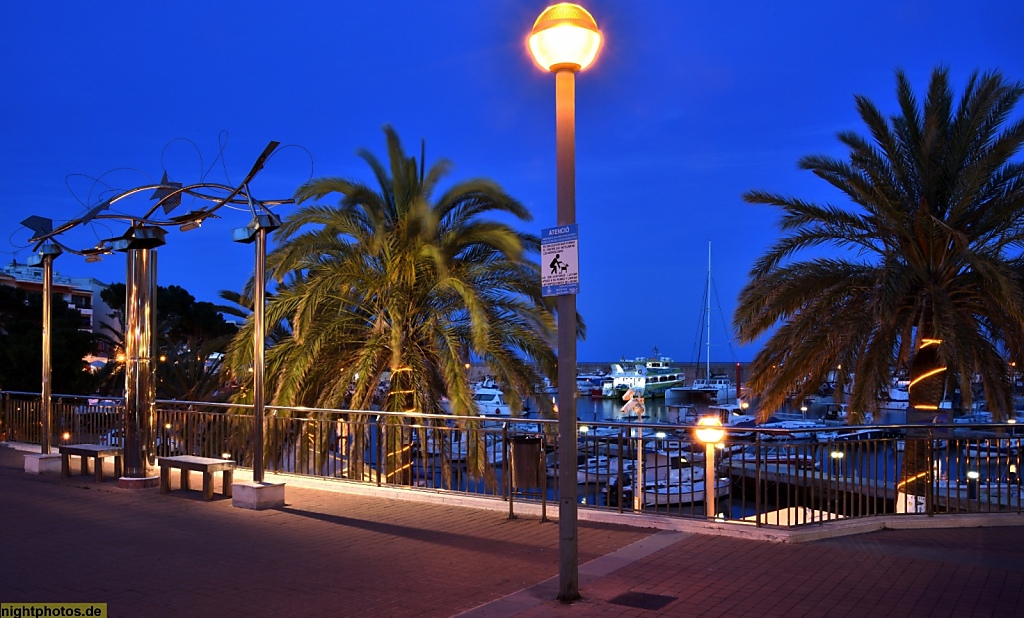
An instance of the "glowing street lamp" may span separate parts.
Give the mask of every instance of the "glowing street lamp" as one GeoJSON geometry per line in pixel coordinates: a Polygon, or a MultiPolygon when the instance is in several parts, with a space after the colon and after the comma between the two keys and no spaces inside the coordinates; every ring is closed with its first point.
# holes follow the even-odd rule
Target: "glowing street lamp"
{"type": "MultiPolygon", "coordinates": [[[[556,128],[557,226],[575,224],[575,73],[588,67],[594,60],[601,46],[602,38],[594,19],[586,10],[576,4],[562,3],[547,7],[537,19],[527,40],[528,47],[536,63],[544,70],[555,73],[556,103],[556,128]]],[[[571,602],[579,598],[577,499],[576,405],[574,388],[576,365],[576,299],[574,294],[561,294],[557,302],[558,395],[559,472],[559,551],[560,561],[558,598],[563,602],[571,602]]]]}
{"type": "Polygon", "coordinates": [[[699,419],[695,433],[698,440],[705,444],[705,495],[706,515],[710,518],[714,518],[716,514],[715,499],[716,488],[715,467],[715,449],[717,444],[721,443],[725,436],[725,432],[721,425],[721,420],[716,416],[706,416],[699,419]]]}
{"type": "Polygon", "coordinates": [[[842,464],[845,454],[843,451],[835,450],[830,453],[830,458],[832,459],[834,471],[836,474],[841,475],[843,470],[842,468],[842,464]]]}

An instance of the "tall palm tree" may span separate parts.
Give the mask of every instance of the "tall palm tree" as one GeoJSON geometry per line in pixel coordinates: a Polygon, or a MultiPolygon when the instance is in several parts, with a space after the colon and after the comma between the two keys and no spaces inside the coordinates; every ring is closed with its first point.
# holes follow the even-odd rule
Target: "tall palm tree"
{"type": "MultiPolygon", "coordinates": [[[[274,404],[370,410],[382,381],[390,386],[379,404],[382,410],[438,413],[446,396],[455,415],[477,414],[464,364],[471,358],[482,360],[496,379],[505,385],[512,410],[522,409],[525,395],[546,375],[554,374],[555,358],[551,345],[554,323],[552,308],[541,296],[539,267],[532,257],[539,252],[539,239],[487,218],[491,214],[509,215],[521,221],[531,220],[528,211],[491,180],[469,180],[441,190],[440,183],[452,166],[444,160],[427,169],[404,152],[395,131],[385,127],[389,158],[387,167],[368,151],[359,151],[374,175],[375,187],[356,180],[333,177],[315,179],[297,189],[298,208],[276,233],[279,246],[267,259],[269,273],[280,283],[266,308],[268,325],[285,325],[289,336],[278,341],[267,353],[267,385],[274,404]],[[339,198],[335,204],[318,203],[331,194],[339,198]]],[[[241,376],[251,359],[251,322],[242,330],[229,351],[228,361],[241,376]]],[[[401,451],[397,443],[389,445],[389,453],[401,451]]],[[[404,467],[396,459],[390,469],[404,467]]]]}
{"type": "MultiPolygon", "coordinates": [[[[762,395],[762,416],[777,409],[794,388],[805,397],[839,366],[853,373],[853,388],[849,402],[854,419],[876,407],[890,385],[894,368],[907,367],[910,375],[910,421],[935,415],[947,384],[959,382],[965,396],[970,397],[969,379],[980,373],[988,405],[998,418],[1013,410],[1008,361],[1019,360],[1024,347],[1024,164],[1017,157],[1024,139],[1024,120],[1011,116],[1024,91],[1024,84],[1007,82],[999,73],[972,74],[959,98],[952,93],[947,69],[934,70],[925,100],[919,104],[903,71],[896,71],[898,113],[888,118],[864,96],[856,97],[856,106],[871,138],[845,131],[837,137],[849,150],[847,159],[807,156],[798,163],[842,192],[846,204],[819,204],[763,191],[751,191],[743,197],[749,202],[783,208],[782,236],[754,266],[733,321],[746,343],[772,332],[752,366],[751,388],[762,395]],[[834,254],[823,256],[820,247],[833,247],[834,254]],[[800,258],[816,248],[817,256],[800,258]]],[[[908,442],[905,460],[925,459],[908,442]]]]}

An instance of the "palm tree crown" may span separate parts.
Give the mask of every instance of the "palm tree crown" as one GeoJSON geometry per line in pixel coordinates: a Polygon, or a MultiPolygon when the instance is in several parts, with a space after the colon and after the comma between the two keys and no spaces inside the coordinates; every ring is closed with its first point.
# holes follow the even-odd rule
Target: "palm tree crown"
{"type": "MultiPolygon", "coordinates": [[[[280,285],[267,304],[268,325],[286,325],[287,336],[280,337],[267,354],[267,384],[275,404],[369,409],[381,379],[390,376],[390,388],[379,405],[387,411],[439,412],[442,398],[448,396],[455,414],[477,413],[464,364],[472,358],[485,362],[495,378],[509,387],[510,406],[522,408],[520,393],[528,393],[540,378],[539,370],[551,374],[555,358],[550,342],[555,319],[540,294],[538,265],[529,256],[539,251],[539,239],[486,218],[489,213],[505,213],[525,222],[531,218],[527,210],[490,180],[469,180],[441,190],[439,183],[451,167],[445,160],[426,169],[405,154],[394,131],[385,127],[389,158],[387,167],[366,150],[359,153],[371,169],[377,186],[337,177],[316,178],[298,189],[296,197],[301,206],[276,232],[279,246],[268,258],[268,268],[280,285]],[[314,203],[330,195],[340,198],[335,205],[314,203]]],[[[229,358],[236,371],[242,372],[251,360],[251,324],[237,337],[229,358]]]]}
{"type": "Polygon", "coordinates": [[[870,139],[848,131],[837,136],[850,152],[845,160],[824,156],[807,156],[798,163],[842,192],[848,205],[818,204],[763,191],[752,191],[743,196],[748,202],[782,207],[782,237],[755,263],[733,321],[745,343],[772,332],[753,364],[751,388],[762,395],[763,415],[780,407],[791,390],[807,396],[832,373],[854,376],[850,410],[856,415],[878,407],[879,398],[890,387],[893,369],[909,367],[913,378],[938,368],[937,388],[911,394],[911,405],[923,409],[938,405],[944,384],[958,378],[965,397],[970,398],[969,380],[975,373],[982,375],[989,408],[998,415],[1013,410],[1007,356],[1015,360],[1024,348],[1024,260],[1021,253],[1024,227],[1024,164],[1015,159],[1024,138],[1024,121],[1010,116],[1024,92],[1024,84],[1007,82],[999,73],[972,74],[958,100],[953,94],[945,68],[933,71],[925,100],[919,104],[903,71],[896,72],[898,113],[887,119],[866,97],[856,97],[856,107],[870,134],[870,139]],[[826,246],[836,249],[831,257],[803,257],[802,252],[826,246]],[[914,353],[926,342],[942,342],[931,346],[914,353]]]}

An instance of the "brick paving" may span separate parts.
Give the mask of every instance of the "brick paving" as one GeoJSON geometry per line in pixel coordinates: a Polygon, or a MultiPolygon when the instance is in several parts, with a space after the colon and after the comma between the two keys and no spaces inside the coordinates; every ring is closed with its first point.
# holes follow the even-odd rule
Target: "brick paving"
{"type": "Polygon", "coordinates": [[[581,601],[567,606],[554,601],[558,563],[558,524],[525,517],[510,521],[496,511],[359,496],[288,486],[286,508],[259,512],[233,508],[226,498],[203,503],[199,491],[159,494],[157,490],[121,490],[112,480],[98,485],[91,477],[24,474],[21,453],[0,446],[0,522],[4,522],[0,554],[0,602],[107,602],[110,616],[446,616],[467,612],[467,616],[1000,616],[1024,615],[1024,527],[885,531],[801,544],[781,544],[580,522],[581,601]]]}

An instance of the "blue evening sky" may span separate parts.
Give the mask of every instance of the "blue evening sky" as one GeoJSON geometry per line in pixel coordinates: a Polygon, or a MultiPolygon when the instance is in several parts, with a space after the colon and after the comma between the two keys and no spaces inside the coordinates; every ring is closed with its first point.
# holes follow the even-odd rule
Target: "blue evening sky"
{"type": "MultiPolygon", "coordinates": [[[[410,154],[426,139],[428,163],[444,156],[456,164],[451,178],[492,177],[533,211],[532,231],[555,225],[554,79],[534,67],[523,42],[544,2],[521,0],[346,2],[179,2],[7,2],[0,4],[0,123],[0,259],[26,261],[28,233],[17,224],[31,213],[62,221],[79,216],[111,191],[157,181],[165,168],[172,180],[237,182],[270,140],[301,147],[281,149],[251,186],[259,199],[285,198],[312,174],[371,178],[355,150],[365,147],[384,158],[382,125],[394,125],[410,154]]],[[[840,199],[822,181],[795,168],[799,156],[843,153],[834,136],[843,129],[863,130],[852,103],[854,94],[867,95],[887,113],[894,112],[894,70],[903,67],[921,93],[934,66],[948,65],[958,89],[973,70],[1000,70],[1012,80],[1024,79],[1024,3],[1014,0],[868,0],[859,2],[592,0],[584,3],[605,33],[605,45],[594,66],[577,77],[577,217],[581,237],[579,309],[590,330],[577,355],[582,362],[645,355],[655,346],[678,361],[695,360],[710,239],[717,298],[713,312],[712,361],[750,360],[758,346],[726,346],[726,327],[752,263],[777,236],[778,211],[741,202],[743,191],[760,188],[821,201],[840,199]]],[[[239,290],[252,273],[253,247],[230,242],[230,229],[248,223],[248,213],[222,210],[223,217],[187,234],[172,228],[159,255],[159,284],[183,286],[201,300],[219,302],[218,290],[239,290]]],[[[57,273],[123,282],[125,259],[118,253],[94,265],[67,254],[55,262],[57,273]]],[[[66,239],[79,248],[125,231],[118,223],[66,239]]],[[[124,211],[140,215],[150,204],[143,199],[123,206],[124,211]]]]}

